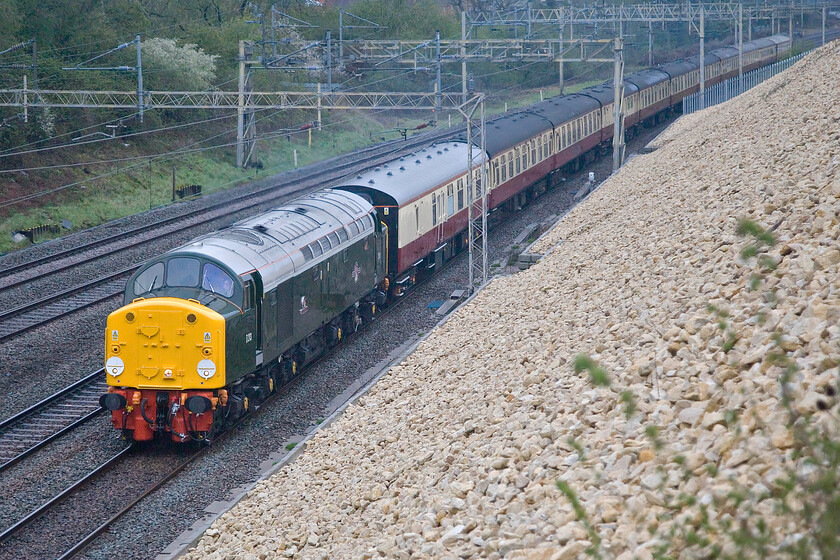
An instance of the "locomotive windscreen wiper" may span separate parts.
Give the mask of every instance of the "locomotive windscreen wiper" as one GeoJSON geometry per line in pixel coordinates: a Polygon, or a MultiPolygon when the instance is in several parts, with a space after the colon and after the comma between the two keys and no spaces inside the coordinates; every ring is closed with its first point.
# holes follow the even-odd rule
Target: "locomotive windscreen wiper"
{"type": "MultiPolygon", "coordinates": [[[[148,288],[143,292],[139,294],[135,294],[138,296],[141,296],[147,293],[151,293],[151,290],[155,287],[158,276],[156,275],[150,283],[148,288]]],[[[141,287],[142,290],[142,284],[140,287],[141,287]]]]}

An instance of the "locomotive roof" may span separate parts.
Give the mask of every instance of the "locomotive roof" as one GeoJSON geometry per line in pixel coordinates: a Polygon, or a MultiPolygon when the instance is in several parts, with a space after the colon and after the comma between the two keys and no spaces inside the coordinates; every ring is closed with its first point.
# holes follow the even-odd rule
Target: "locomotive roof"
{"type": "MultiPolygon", "coordinates": [[[[346,187],[359,187],[366,190],[382,192],[390,197],[401,207],[456,177],[466,173],[468,152],[466,142],[456,140],[434,144],[411,154],[387,162],[381,166],[352,177],[343,178],[334,188],[339,189],[346,187]]],[[[482,160],[480,150],[473,147],[473,162],[478,165],[482,160]]],[[[488,126],[487,140],[488,144],[490,135],[488,126]]]]}
{"type": "Polygon", "coordinates": [[[363,197],[347,192],[324,189],[309,194],[276,208],[197,239],[188,244],[170,251],[167,256],[182,253],[201,256],[223,263],[239,276],[257,270],[262,278],[264,291],[268,291],[289,278],[336,253],[356,240],[373,233],[374,223],[369,214],[373,208],[363,197]]]}

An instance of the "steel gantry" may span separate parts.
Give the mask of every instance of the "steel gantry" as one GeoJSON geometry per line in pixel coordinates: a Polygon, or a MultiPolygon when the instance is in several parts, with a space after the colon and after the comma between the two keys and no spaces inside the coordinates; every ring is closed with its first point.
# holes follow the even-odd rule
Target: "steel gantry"
{"type": "Polygon", "coordinates": [[[782,19],[807,11],[821,12],[824,8],[830,9],[839,7],[838,2],[810,2],[806,5],[798,5],[791,3],[777,3],[744,4],[733,2],[711,2],[709,3],[668,3],[614,4],[575,6],[563,6],[555,8],[535,9],[530,7],[503,12],[499,11],[485,11],[468,14],[467,21],[468,26],[515,26],[533,30],[533,26],[545,24],[554,26],[566,23],[585,24],[620,22],[675,22],[698,21],[702,10],[706,20],[732,20],[738,17],[742,5],[744,17],[754,19],[782,19]]]}

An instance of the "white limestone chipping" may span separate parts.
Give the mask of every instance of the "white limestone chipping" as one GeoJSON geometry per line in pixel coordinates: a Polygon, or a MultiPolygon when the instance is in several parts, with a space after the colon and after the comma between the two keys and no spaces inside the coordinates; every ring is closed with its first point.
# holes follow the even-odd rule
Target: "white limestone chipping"
{"type": "MultiPolygon", "coordinates": [[[[778,385],[782,368],[768,360],[774,328],[786,332],[780,345],[799,368],[792,388],[796,409],[812,415],[828,384],[836,383],[840,357],[839,228],[840,196],[840,45],[832,43],[734,101],[682,119],[659,139],[659,150],[636,158],[573,211],[540,243],[543,251],[556,247],[539,264],[515,276],[496,279],[327,429],[317,435],[302,456],[256,488],[209,529],[186,558],[500,558],[564,559],[581,557],[593,539],[555,483],[562,479],[575,490],[608,559],[650,558],[656,540],[651,531],[667,531],[661,488],[696,496],[706,503],[735,485],[768,490],[794,460],[778,385]],[[747,289],[756,263],[738,257],[750,240],[736,234],[737,223],[745,217],[774,232],[778,240],[768,253],[779,265],[759,291],[747,289]],[[586,373],[575,374],[571,363],[580,352],[589,355],[611,374],[612,388],[594,388],[586,373]],[[721,351],[726,341],[707,305],[728,310],[730,326],[739,338],[730,352],[721,351]],[[625,388],[637,395],[639,412],[628,420],[617,397],[625,388]],[[664,449],[654,449],[644,427],[658,425],[664,449]],[[726,427],[728,410],[741,416],[741,436],[726,427]],[[779,304],[770,310],[762,293],[773,288],[779,304]],[[695,476],[682,479],[678,453],[695,476]],[[760,310],[768,312],[762,325],[754,319],[760,310]],[[713,464],[720,471],[715,479],[706,469],[713,464]]],[[[753,495],[751,503],[777,534],[792,535],[800,528],[789,518],[774,517],[770,501],[753,495]]],[[[737,514],[713,510],[713,517],[737,514]]]]}

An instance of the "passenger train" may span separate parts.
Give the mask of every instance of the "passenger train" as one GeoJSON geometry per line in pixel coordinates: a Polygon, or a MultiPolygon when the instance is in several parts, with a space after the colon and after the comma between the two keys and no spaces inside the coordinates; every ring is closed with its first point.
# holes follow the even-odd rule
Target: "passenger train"
{"type": "MultiPolygon", "coordinates": [[[[487,122],[486,153],[460,139],[437,143],[217,232],[202,237],[148,261],[126,282],[123,307],[108,316],[106,335],[106,376],[109,387],[99,403],[111,412],[112,423],[126,437],[140,442],[166,436],[177,442],[209,441],[293,376],[376,315],[378,310],[406,292],[421,276],[434,271],[466,246],[468,173],[472,173],[476,195],[481,195],[480,165],[488,164],[489,208],[517,207],[551,186],[557,170],[577,166],[599,148],[609,146],[613,132],[613,85],[606,83],[569,95],[555,97],[487,122]]],[[[699,90],[699,56],[630,74],[625,79],[625,123],[628,132],[680,106],[682,98],[699,90]]],[[[744,72],[774,62],[790,53],[790,38],[777,35],[743,44],[744,72]]],[[[711,85],[738,74],[738,49],[728,46],[706,54],[706,85],[711,85]]]]}

